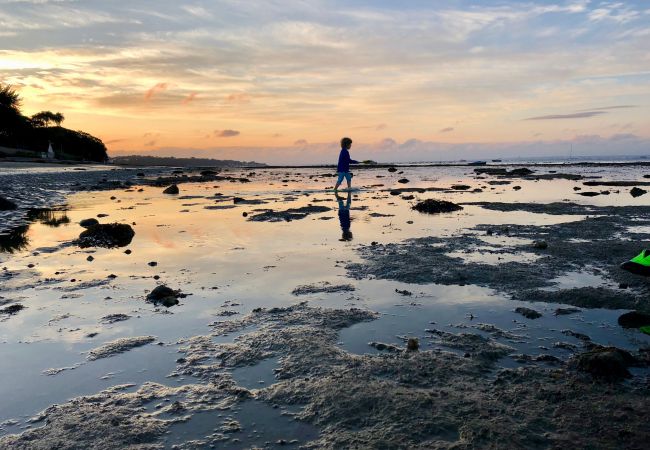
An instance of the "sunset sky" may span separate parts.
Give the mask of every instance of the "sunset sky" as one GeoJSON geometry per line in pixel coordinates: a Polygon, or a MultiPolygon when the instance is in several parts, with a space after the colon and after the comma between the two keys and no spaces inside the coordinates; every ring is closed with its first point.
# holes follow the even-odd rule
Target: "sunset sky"
{"type": "Polygon", "coordinates": [[[190,155],[284,163],[326,162],[336,157],[337,141],[346,134],[354,139],[352,157],[397,161],[568,154],[572,145],[576,155],[650,154],[650,1],[608,2],[582,0],[522,2],[518,1],[258,1],[80,0],[0,0],[0,82],[12,84],[21,92],[24,114],[48,110],[64,112],[66,127],[88,131],[104,140],[111,155],[130,154],[190,155]]]}

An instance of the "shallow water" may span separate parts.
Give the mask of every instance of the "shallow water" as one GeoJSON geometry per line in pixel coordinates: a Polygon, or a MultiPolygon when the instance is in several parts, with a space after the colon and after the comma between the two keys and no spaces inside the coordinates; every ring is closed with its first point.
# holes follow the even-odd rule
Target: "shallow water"
{"type": "MultiPolygon", "coordinates": [[[[440,348],[425,329],[486,334],[474,327],[483,322],[517,335],[522,339],[496,338],[519,353],[550,354],[566,359],[572,352],[552,345],[560,341],[579,346],[579,339],[561,333],[567,329],[586,334],[595,342],[631,349],[650,343],[650,337],[617,326],[618,311],[584,309],[572,315],[554,316],[554,309],[563,305],[516,302],[490,289],[474,286],[413,285],[383,280],[349,280],[344,265],[360,260],[355,247],[427,236],[455,236],[481,224],[547,225],[582,220],[584,216],[499,212],[468,204],[458,213],[429,216],[410,210],[413,202],[389,194],[390,188],[471,185],[470,191],[413,193],[416,199],[435,198],[461,203],[483,201],[544,203],[564,200],[587,205],[648,205],[646,197],[631,198],[628,188],[583,187],[581,181],[554,180],[542,181],[512,179],[512,185],[488,185],[493,178],[475,179],[471,168],[446,167],[442,168],[405,168],[403,175],[382,169],[358,171],[352,183],[362,188],[339,201],[328,188],[334,179],[317,177],[327,169],[254,169],[255,173],[231,171],[232,176],[249,176],[251,183],[180,184],[180,196],[163,195],[161,188],[144,186],[141,193],[136,189],[68,194],[55,213],[33,217],[31,225],[4,242],[0,263],[6,276],[0,278],[0,300],[15,300],[27,307],[13,316],[0,316],[0,399],[0,422],[18,418],[17,425],[0,428],[0,434],[19,432],[25,425],[25,420],[50,405],[119,384],[155,381],[172,386],[197,380],[167,376],[175,367],[180,339],[208,333],[210,323],[239,317],[255,308],[287,305],[308,300],[313,306],[367,308],[382,313],[377,321],[358,324],[340,332],[340,346],[354,353],[377,353],[367,342],[374,341],[404,346],[403,337],[417,336],[423,349],[440,348]],[[68,244],[82,232],[79,220],[107,213],[100,221],[131,223],[137,235],[128,247],[113,249],[82,249],[68,244]],[[121,337],[156,335],[155,343],[101,360],[87,361],[85,352],[121,337]],[[258,222],[246,220],[261,210],[298,208],[310,204],[332,209],[289,222],[258,222]],[[145,294],[161,282],[190,295],[171,308],[157,307],[145,301],[145,294]],[[294,287],[323,281],[354,284],[355,291],[294,296],[294,287]],[[533,322],[513,312],[517,306],[530,306],[544,315],[533,322]],[[349,206],[352,238],[344,235],[338,213],[349,206]],[[575,194],[575,185],[587,190],[610,190],[611,194],[588,198],[575,194]],[[107,314],[127,314],[129,319],[111,324],[100,322],[107,314]],[[267,202],[262,204],[233,204],[230,195],[267,202]],[[44,370],[69,368],[51,376],[44,370]],[[407,184],[396,183],[403,177],[412,180],[407,184]],[[399,294],[395,289],[411,291],[412,295],[399,294]],[[470,192],[479,186],[484,192],[470,192]]],[[[313,437],[313,430],[287,422],[267,405],[252,401],[241,406],[240,415],[259,417],[258,434],[238,436],[242,446],[274,441],[295,435],[302,441],[313,437]]],[[[489,252],[493,247],[529,244],[525,239],[480,235],[486,246],[449,254],[462,260],[497,263],[535,259],[533,253],[503,254],[489,252]]],[[[270,359],[256,366],[236,369],[232,375],[241,386],[254,390],[272,383],[277,359],[270,359]]],[[[170,444],[209,435],[214,427],[212,412],[203,414],[171,430],[170,444]]],[[[643,179],[643,167],[603,168],[573,167],[561,170],[612,181],[643,179]]],[[[558,288],[604,285],[610,282],[585,270],[552,280],[558,288]]],[[[503,366],[517,365],[509,356],[499,363],[503,366]]],[[[222,337],[230,343],[238,334],[222,337]]]]}

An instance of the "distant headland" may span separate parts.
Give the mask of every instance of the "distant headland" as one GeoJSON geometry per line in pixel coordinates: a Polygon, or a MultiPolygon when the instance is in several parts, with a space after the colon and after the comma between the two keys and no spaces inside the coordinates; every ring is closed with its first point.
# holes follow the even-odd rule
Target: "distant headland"
{"type": "Polygon", "coordinates": [[[65,118],[63,114],[58,112],[44,111],[35,114],[30,117],[23,115],[20,109],[21,103],[21,98],[15,89],[9,85],[0,84],[0,157],[18,157],[54,160],[99,162],[108,162],[107,148],[100,139],[85,132],[67,129],[61,126],[65,118]]]}
{"type": "Polygon", "coordinates": [[[224,160],[205,158],[197,158],[191,157],[187,158],[165,157],[145,155],[131,155],[127,156],[118,156],[111,158],[111,162],[118,165],[139,166],[159,166],[182,167],[264,167],[266,164],[250,161],[224,160]]]}

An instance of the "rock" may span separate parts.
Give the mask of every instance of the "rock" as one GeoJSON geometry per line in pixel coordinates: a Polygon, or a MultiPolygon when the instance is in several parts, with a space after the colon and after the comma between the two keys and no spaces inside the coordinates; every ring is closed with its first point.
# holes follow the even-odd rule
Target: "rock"
{"type": "Polygon", "coordinates": [[[401,197],[403,200],[413,200],[415,198],[414,195],[405,195],[401,197]]]}
{"type": "Polygon", "coordinates": [[[444,213],[458,211],[463,209],[461,206],[454,203],[448,201],[431,199],[427,199],[415,205],[411,208],[419,212],[431,214],[444,213]]]}
{"type": "Polygon", "coordinates": [[[527,168],[518,168],[510,171],[506,173],[506,175],[511,176],[526,176],[530,175],[534,173],[535,172],[527,168]]]}
{"type": "Polygon", "coordinates": [[[90,226],[80,234],[77,244],[82,248],[93,247],[123,247],[129,245],[134,237],[135,233],[131,226],[127,224],[111,223],[113,224],[99,224],[90,226]]]}
{"type": "Polygon", "coordinates": [[[546,241],[542,240],[538,241],[536,241],[533,243],[533,247],[537,249],[544,250],[548,248],[548,244],[546,241]]]}
{"type": "Polygon", "coordinates": [[[147,300],[155,304],[161,304],[166,307],[170,307],[179,304],[178,298],[184,297],[180,290],[174,290],[164,285],[159,285],[150,292],[147,296],[147,300]]]}
{"type": "Polygon", "coordinates": [[[397,171],[397,168],[393,167],[389,167],[391,168],[388,168],[388,171],[392,173],[397,171]]]}
{"type": "Polygon", "coordinates": [[[0,196],[0,211],[9,210],[13,210],[17,209],[17,204],[12,201],[0,196]]]}
{"type": "Polygon", "coordinates": [[[248,215],[248,213],[247,212],[243,212],[242,215],[243,217],[247,217],[248,215]]]}
{"type": "Polygon", "coordinates": [[[398,180],[398,183],[405,184],[410,182],[411,181],[405,178],[401,178],[403,179],[398,180]]]}
{"type": "Polygon", "coordinates": [[[620,283],[619,285],[619,289],[628,289],[629,287],[630,286],[626,283],[620,283]]]}
{"type": "Polygon", "coordinates": [[[92,262],[94,259],[95,258],[91,255],[90,255],[85,259],[89,262],[92,262]]]}
{"type": "Polygon", "coordinates": [[[164,194],[168,194],[172,195],[179,194],[180,191],[179,190],[178,186],[175,184],[173,184],[165,189],[163,192],[164,194]]]}
{"type": "Polygon", "coordinates": [[[580,310],[576,308],[557,308],[554,313],[554,315],[558,316],[559,315],[569,315],[575,313],[580,312],[580,310]]]}
{"type": "Polygon", "coordinates": [[[97,219],[93,218],[87,218],[89,219],[84,219],[79,222],[79,224],[81,227],[88,228],[92,226],[100,224],[99,223],[99,221],[97,219]]]}
{"type": "Polygon", "coordinates": [[[513,186],[512,189],[515,190],[520,190],[521,188],[521,186],[513,186]]]}
{"type": "Polygon", "coordinates": [[[407,350],[410,351],[417,351],[419,348],[419,340],[416,338],[412,338],[409,338],[407,342],[407,350]]]}
{"type": "Polygon", "coordinates": [[[632,377],[627,368],[636,363],[635,358],[629,353],[615,347],[602,347],[578,355],[570,364],[578,369],[577,370],[591,374],[594,378],[601,378],[612,381],[618,380],[632,377]]]}
{"type": "Polygon", "coordinates": [[[19,304],[13,304],[1,309],[0,310],[0,314],[7,314],[11,315],[15,314],[25,308],[23,305],[19,304]]]}
{"type": "Polygon", "coordinates": [[[401,295],[406,296],[412,296],[412,292],[411,292],[407,290],[403,290],[395,289],[395,292],[401,295]]]}
{"type": "Polygon", "coordinates": [[[123,252],[128,255],[129,255],[133,252],[129,249],[128,249],[123,252]]]}
{"type": "Polygon", "coordinates": [[[456,185],[452,185],[451,188],[453,190],[467,190],[471,188],[471,186],[462,184],[458,184],[456,185]]]}
{"type": "Polygon", "coordinates": [[[598,192],[588,191],[586,192],[580,192],[577,194],[583,196],[588,197],[594,197],[600,195],[602,195],[598,192]]]}
{"type": "Polygon", "coordinates": [[[632,311],[621,315],[618,319],[618,323],[621,327],[626,328],[641,328],[639,327],[650,325],[650,315],[636,311],[632,311]]]}
{"type": "Polygon", "coordinates": [[[158,265],[159,264],[155,261],[152,261],[148,262],[148,264],[150,267],[154,267],[158,265]]]}
{"type": "Polygon", "coordinates": [[[542,317],[542,314],[532,309],[524,307],[519,307],[515,309],[516,313],[520,314],[525,317],[532,320],[537,318],[542,317]]]}
{"type": "Polygon", "coordinates": [[[643,195],[647,193],[647,191],[643,189],[637,187],[633,187],[630,191],[631,196],[635,198],[643,195]]]}

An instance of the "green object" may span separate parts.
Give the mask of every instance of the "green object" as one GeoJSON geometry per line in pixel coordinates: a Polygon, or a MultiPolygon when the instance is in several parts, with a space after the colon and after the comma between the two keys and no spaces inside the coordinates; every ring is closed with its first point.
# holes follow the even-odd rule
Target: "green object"
{"type": "Polygon", "coordinates": [[[650,335],[650,325],[646,326],[644,326],[639,328],[639,330],[643,333],[650,335]]]}
{"type": "Polygon", "coordinates": [[[650,250],[646,249],[643,249],[640,254],[629,261],[633,263],[639,264],[646,267],[650,267],[650,250]]]}
{"type": "Polygon", "coordinates": [[[620,267],[622,269],[638,275],[646,276],[650,277],[650,250],[644,248],[641,253],[632,259],[624,263],[620,267]]]}

